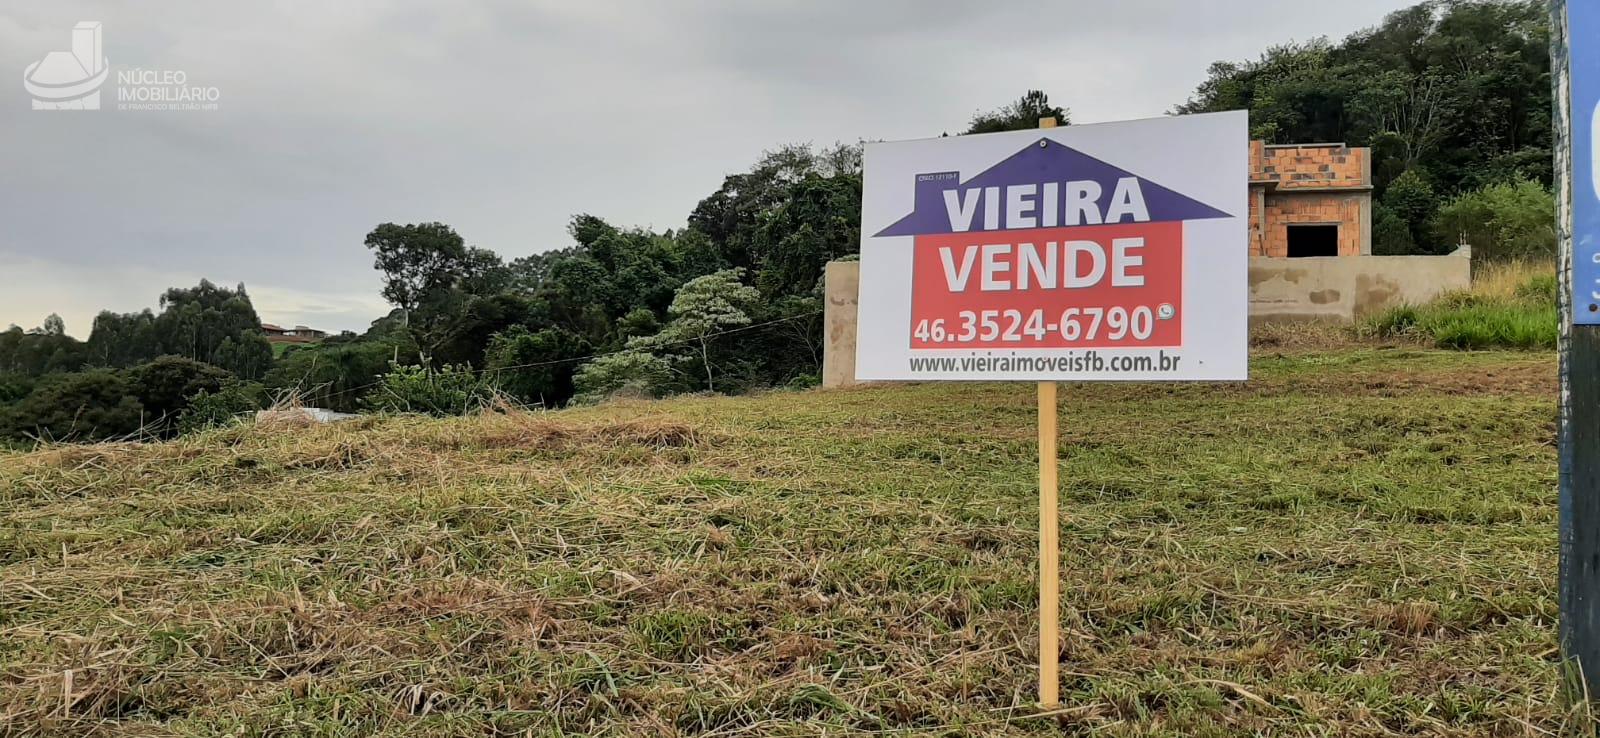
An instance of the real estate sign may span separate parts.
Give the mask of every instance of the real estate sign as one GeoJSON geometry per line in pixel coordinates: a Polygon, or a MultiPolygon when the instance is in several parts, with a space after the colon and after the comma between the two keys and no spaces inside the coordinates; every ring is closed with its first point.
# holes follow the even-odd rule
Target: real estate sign
{"type": "Polygon", "coordinates": [[[1570,180],[1573,238],[1572,303],[1573,323],[1581,325],[1600,325],[1600,162],[1595,161],[1600,152],[1596,147],[1596,138],[1600,138],[1600,3],[1592,0],[1574,0],[1566,4],[1569,46],[1568,70],[1570,90],[1572,175],[1570,180]]]}
{"type": "Polygon", "coordinates": [[[856,372],[861,380],[1226,380],[1246,378],[1248,158],[1247,118],[1243,111],[866,145],[856,372]]]}

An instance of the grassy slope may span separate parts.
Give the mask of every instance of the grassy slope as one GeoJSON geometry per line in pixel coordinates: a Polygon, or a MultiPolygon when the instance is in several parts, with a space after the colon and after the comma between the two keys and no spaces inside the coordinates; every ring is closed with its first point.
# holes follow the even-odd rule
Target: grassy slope
{"type": "Polygon", "coordinates": [[[1554,356],[1549,353],[1358,352],[1258,358],[1249,386],[1070,386],[1063,390],[1065,713],[1031,719],[1036,504],[1032,386],[953,384],[616,405],[554,414],[433,421],[400,418],[304,431],[240,427],[163,445],[56,449],[0,457],[0,735],[521,735],[1074,734],[1097,727],[1106,735],[1531,735],[1564,729],[1555,662],[1554,356]]]}

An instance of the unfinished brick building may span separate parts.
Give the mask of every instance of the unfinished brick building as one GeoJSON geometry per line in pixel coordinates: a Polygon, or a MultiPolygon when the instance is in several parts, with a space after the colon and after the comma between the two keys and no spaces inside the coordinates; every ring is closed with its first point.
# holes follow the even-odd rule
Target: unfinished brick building
{"type": "Polygon", "coordinates": [[[1250,144],[1250,173],[1249,228],[1250,252],[1253,256],[1284,257],[1350,256],[1371,255],[1371,178],[1369,149],[1361,147],[1348,147],[1341,143],[1285,145],[1267,145],[1257,139],[1250,144]]]}

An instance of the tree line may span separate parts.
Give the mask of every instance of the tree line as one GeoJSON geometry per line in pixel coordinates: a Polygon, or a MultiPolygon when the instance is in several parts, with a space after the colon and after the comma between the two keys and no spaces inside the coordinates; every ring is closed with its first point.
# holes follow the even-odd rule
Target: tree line
{"type": "Polygon", "coordinates": [[[1375,191],[1372,225],[1373,249],[1376,254],[1446,253],[1463,241],[1487,258],[1518,257],[1553,258],[1556,246],[1550,188],[1553,175],[1548,11],[1545,3],[1536,1],[1432,0],[1389,14],[1382,24],[1334,43],[1321,39],[1272,47],[1254,61],[1214,63],[1192,97],[1172,110],[1178,114],[1249,109],[1252,136],[1271,143],[1342,142],[1371,148],[1375,191]]]}
{"type": "MultiPolygon", "coordinates": [[[[856,255],[860,237],[861,146],[790,145],[767,152],[747,171],[729,175],[688,214],[685,228],[659,231],[620,226],[586,213],[571,218],[569,246],[510,260],[475,246],[444,223],[379,224],[364,239],[393,310],[361,334],[348,333],[273,355],[245,289],[202,284],[162,294],[157,311],[99,314],[86,341],[77,341],[54,315],[37,329],[0,332],[0,439],[100,439],[143,433],[162,437],[210,425],[291,394],[305,404],[343,411],[461,412],[494,397],[549,407],[625,394],[650,397],[697,391],[736,393],[762,387],[816,384],[822,359],[822,274],[826,262],[856,255]]],[[[1277,143],[1342,141],[1372,148],[1375,186],[1373,242],[1377,253],[1441,253],[1464,237],[1488,258],[1553,254],[1548,30],[1542,4],[1531,0],[1434,0],[1391,14],[1381,24],[1336,43],[1322,40],[1272,47],[1256,60],[1218,63],[1176,114],[1247,108],[1253,136],[1277,143]]],[[[976,113],[960,135],[1032,128],[1045,116],[1070,125],[1070,113],[1037,90],[996,110],[976,113]]]]}

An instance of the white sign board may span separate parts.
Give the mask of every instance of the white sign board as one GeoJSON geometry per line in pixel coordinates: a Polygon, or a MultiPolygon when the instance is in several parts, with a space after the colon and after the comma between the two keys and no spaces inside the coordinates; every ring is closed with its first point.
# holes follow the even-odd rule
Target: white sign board
{"type": "Polygon", "coordinates": [[[1239,380],[1247,378],[1247,281],[1248,151],[1247,114],[1242,111],[866,145],[856,372],[859,380],[1239,380]]]}

